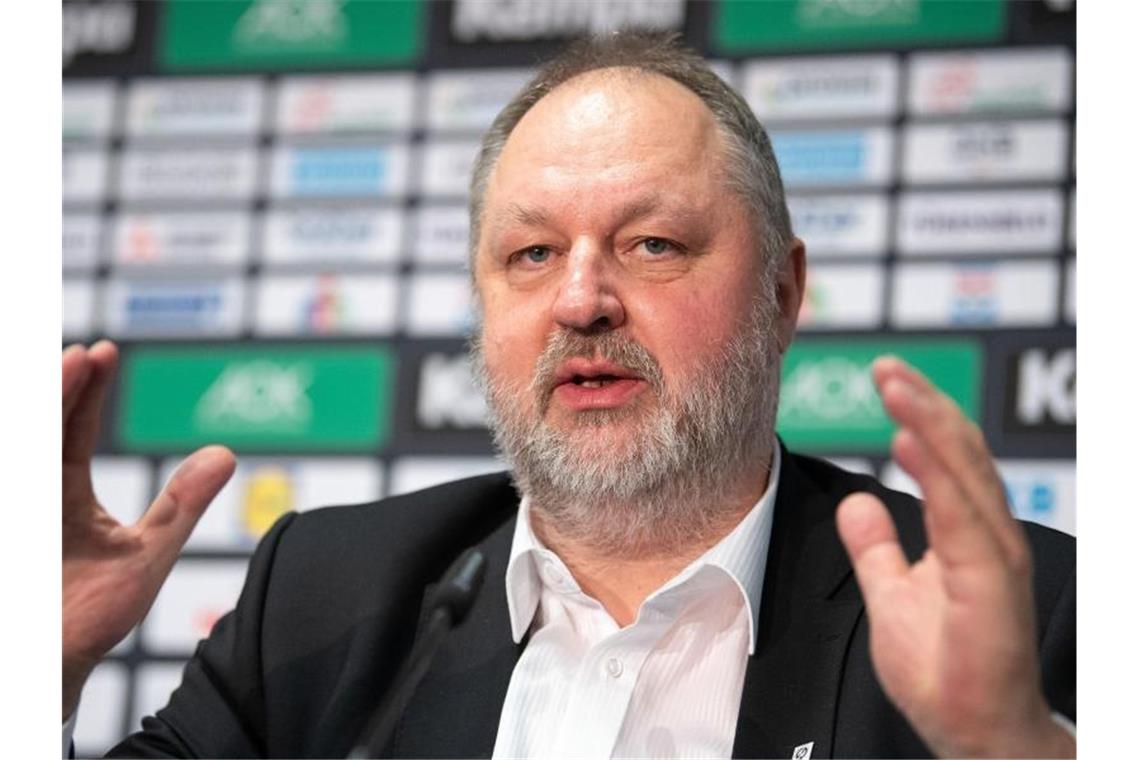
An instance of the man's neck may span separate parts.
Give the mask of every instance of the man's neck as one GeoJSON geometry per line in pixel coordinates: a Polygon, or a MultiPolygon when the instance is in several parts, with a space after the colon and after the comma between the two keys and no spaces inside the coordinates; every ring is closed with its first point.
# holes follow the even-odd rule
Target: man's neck
{"type": "MultiPolygon", "coordinates": [[[[750,478],[740,478],[736,488],[726,491],[728,502],[717,506],[718,518],[706,531],[679,542],[672,542],[666,547],[629,547],[623,552],[599,552],[592,543],[561,532],[539,509],[531,509],[530,516],[532,529],[541,542],[557,554],[571,572],[583,591],[601,603],[617,624],[623,628],[633,623],[644,600],[730,533],[759,501],[768,487],[769,471],[767,467],[757,467],[750,478]]],[[[694,508],[701,508],[701,503],[694,503],[694,508]]]]}

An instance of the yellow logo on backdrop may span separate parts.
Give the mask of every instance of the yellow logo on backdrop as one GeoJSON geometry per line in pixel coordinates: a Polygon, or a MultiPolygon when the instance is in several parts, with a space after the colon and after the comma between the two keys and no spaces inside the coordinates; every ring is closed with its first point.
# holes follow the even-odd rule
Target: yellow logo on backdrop
{"type": "Polygon", "coordinates": [[[264,466],[254,470],[246,480],[241,511],[241,522],[248,536],[255,539],[261,538],[281,515],[293,509],[295,505],[295,488],[291,475],[285,468],[278,466],[264,466]]]}

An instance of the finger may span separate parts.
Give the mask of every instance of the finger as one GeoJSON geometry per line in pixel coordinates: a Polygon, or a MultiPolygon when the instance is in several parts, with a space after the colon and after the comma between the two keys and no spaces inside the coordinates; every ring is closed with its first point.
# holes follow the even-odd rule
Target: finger
{"type": "Polygon", "coordinates": [[[117,348],[109,341],[103,340],[98,342],[86,351],[87,362],[90,366],[90,375],[67,422],[64,434],[63,463],[84,463],[90,459],[96,447],[105,396],[116,371],[118,356],[117,348]]]}
{"type": "Polygon", "coordinates": [[[892,447],[893,456],[900,466],[915,478],[923,494],[926,523],[930,546],[948,567],[989,563],[1001,561],[1003,554],[996,535],[983,517],[980,510],[962,490],[953,474],[932,454],[924,441],[910,429],[904,428],[896,433],[892,447]]]}
{"type": "Polygon", "coordinates": [[[839,505],[836,516],[838,532],[851,561],[863,596],[869,606],[873,606],[875,599],[885,584],[906,574],[909,564],[899,544],[896,530],[888,511],[879,499],[868,493],[856,493],[848,496],[839,505]]]}
{"type": "Polygon", "coordinates": [[[198,450],[184,460],[137,524],[148,546],[160,560],[172,564],[205,509],[231,477],[236,467],[236,461],[232,451],[222,446],[209,446],[198,450]]]}
{"type": "Polygon", "coordinates": [[[897,358],[887,357],[876,362],[872,369],[886,410],[904,427],[912,429],[922,440],[930,454],[941,461],[996,534],[1003,550],[1020,554],[1023,538],[1006,502],[1004,486],[993,462],[992,456],[978,427],[964,416],[954,401],[933,386],[925,376],[897,358]]]}
{"type": "Polygon", "coordinates": [[[86,349],[82,345],[74,344],[64,350],[62,356],[62,418],[63,428],[65,432],[69,419],[90,376],[90,365],[87,359],[86,349]]]}

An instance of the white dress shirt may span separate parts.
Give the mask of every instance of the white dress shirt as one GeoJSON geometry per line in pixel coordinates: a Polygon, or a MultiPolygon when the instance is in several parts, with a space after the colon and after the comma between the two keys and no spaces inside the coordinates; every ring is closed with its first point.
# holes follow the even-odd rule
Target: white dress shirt
{"type": "Polygon", "coordinates": [[[633,624],[621,629],[598,601],[584,593],[559,557],[541,543],[532,532],[528,500],[522,501],[506,575],[507,596],[513,637],[517,643],[530,631],[530,637],[512,675],[500,719],[493,757],[731,757],[747,661],[755,646],[756,628],[780,465],[780,452],[775,448],[768,487],[759,501],[730,533],[644,601],[633,624]]]}

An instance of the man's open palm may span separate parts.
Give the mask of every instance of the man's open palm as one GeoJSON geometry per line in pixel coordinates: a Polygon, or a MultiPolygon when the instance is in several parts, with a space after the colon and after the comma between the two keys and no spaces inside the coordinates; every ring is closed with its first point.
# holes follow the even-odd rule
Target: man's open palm
{"type": "Polygon", "coordinates": [[[924,522],[930,548],[915,565],[906,560],[887,509],[870,493],[852,494],[840,506],[837,518],[840,534],[853,563],[869,615],[872,661],[885,692],[934,751],[943,756],[1051,756],[1073,752],[1068,737],[1053,721],[1041,690],[1032,591],[1032,559],[1027,541],[1007,506],[1003,485],[979,429],[962,415],[957,406],[916,371],[895,358],[877,360],[872,371],[886,410],[901,425],[892,445],[894,459],[917,480],[924,496],[924,522]]]}
{"type": "Polygon", "coordinates": [[[63,414],[62,457],[63,642],[63,719],[73,712],[85,679],[103,656],[145,616],[197,520],[234,471],[235,459],[227,449],[218,446],[202,448],[185,460],[136,525],[120,525],[99,503],[92,487],[91,466],[104,400],[117,366],[117,348],[104,340],[89,349],[74,345],[64,351],[62,365],[63,414]]]}

